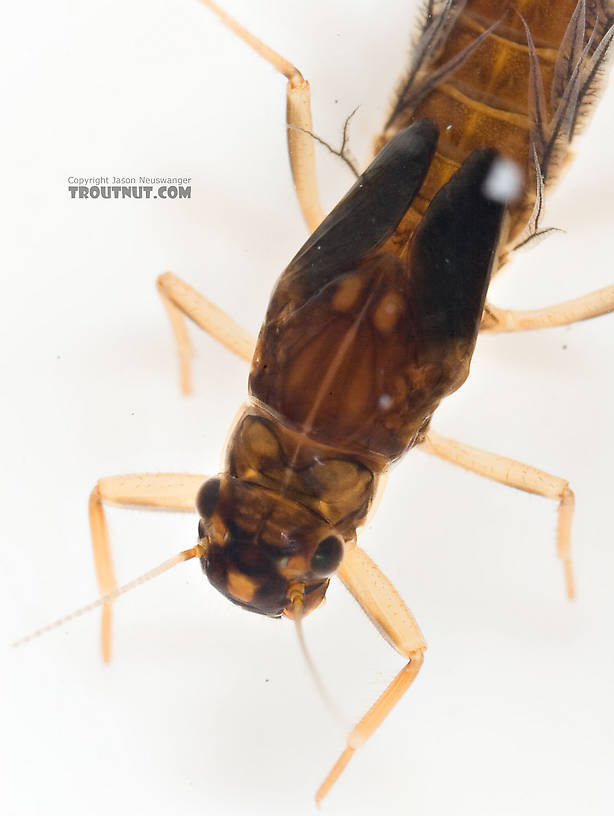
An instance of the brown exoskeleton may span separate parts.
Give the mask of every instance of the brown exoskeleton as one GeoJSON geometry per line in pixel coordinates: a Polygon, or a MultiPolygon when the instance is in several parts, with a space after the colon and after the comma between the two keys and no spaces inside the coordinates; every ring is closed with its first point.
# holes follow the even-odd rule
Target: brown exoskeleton
{"type": "MultiPolygon", "coordinates": [[[[379,199],[369,176],[319,228],[291,264],[276,288],[253,362],[251,383],[254,401],[237,425],[230,443],[226,476],[204,483],[197,502],[202,515],[201,543],[185,557],[200,556],[213,583],[241,604],[272,615],[310,611],[322,597],[330,574],[336,571],[409,662],[353,734],[348,749],[321,790],[323,796],[358,743],[368,736],[410,683],[420,665],[424,643],[412,618],[373,563],[354,544],[354,531],[366,515],[380,471],[415,443],[480,472],[561,501],[559,549],[567,570],[568,588],[572,591],[568,545],[573,497],[566,483],[521,465],[515,473],[511,462],[426,434],[429,419],[441,396],[457,387],[466,375],[490,272],[496,256],[503,207],[482,193],[494,157],[488,152],[466,157],[474,147],[493,147],[505,155],[508,147],[482,129],[484,144],[464,144],[458,163],[462,168],[445,187],[440,179],[429,194],[421,184],[426,171],[441,170],[441,147],[449,122],[436,110],[440,136],[435,160],[435,129],[423,123],[402,131],[412,117],[423,122],[424,107],[446,83],[467,97],[453,82],[486,45],[502,51],[514,41],[530,66],[539,48],[536,22],[522,9],[536,45],[515,42],[506,27],[522,32],[518,22],[499,22],[507,4],[489,3],[492,24],[476,22],[475,8],[459,3],[442,7],[448,45],[468,19],[481,30],[467,45],[456,65],[440,62],[446,69],[424,97],[411,97],[407,122],[389,121],[390,148],[370,168],[376,191],[380,173],[385,178],[401,145],[404,185],[398,209],[391,212],[389,197],[399,173],[386,187],[385,216],[371,235],[372,202],[379,199]],[[424,218],[399,230],[397,222],[415,201],[432,207],[424,218]],[[452,262],[454,275],[445,274],[452,262]]],[[[184,508],[193,507],[196,481],[190,478],[154,477],[102,479],[92,495],[91,518],[101,590],[105,595],[104,650],[109,654],[109,615],[114,585],[102,509],[103,501],[184,508]]],[[[219,315],[172,275],[160,279],[160,288],[181,345],[183,338],[180,310],[208,329],[219,315]]],[[[605,33],[590,40],[591,25],[578,25],[580,5],[571,4],[563,21],[571,53],[593,56],[605,33]],[[573,11],[577,27],[570,29],[573,11]]],[[[320,220],[304,181],[304,147],[294,145],[296,183],[313,227],[320,220]]],[[[532,168],[542,168],[547,136],[531,151],[526,127],[522,163],[530,180],[532,168]]],[[[251,352],[251,339],[222,322],[216,333],[246,356],[251,352]]],[[[519,74],[534,91],[529,125],[541,110],[538,78],[527,68],[519,74]]],[[[300,123],[291,120],[290,135],[304,145],[300,123]]],[[[489,308],[485,320],[492,329],[495,311],[489,308]]],[[[532,201],[522,218],[526,222],[533,211],[532,201]]],[[[526,185],[539,196],[539,184],[526,185]]],[[[434,74],[438,65],[422,66],[434,74]]],[[[562,89],[571,87],[571,73],[562,89]]]]}

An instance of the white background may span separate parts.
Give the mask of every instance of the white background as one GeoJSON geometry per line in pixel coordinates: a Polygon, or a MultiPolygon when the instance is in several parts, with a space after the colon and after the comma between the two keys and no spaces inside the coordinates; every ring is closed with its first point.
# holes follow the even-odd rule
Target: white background
{"type": "MultiPolygon", "coordinates": [[[[19,650],[9,650],[11,640],[96,597],[86,512],[88,492],[100,475],[157,470],[216,473],[227,429],[245,395],[247,366],[195,329],[194,396],[178,395],[175,349],[154,285],[156,274],[171,267],[256,334],[274,280],[306,237],[285,158],[284,81],[194,1],[14,3],[4,29],[2,219],[2,549],[2,740],[0,804],[7,814],[281,814],[314,812],[312,795],[343,747],[343,737],[311,686],[289,622],[268,621],[235,608],[209,586],[196,563],[185,564],[121,600],[116,607],[114,663],[100,664],[96,613],[19,650]],[[66,178],[70,175],[191,175],[191,201],[70,201],[66,178]]],[[[614,320],[606,316],[571,328],[480,339],[468,383],[442,406],[433,425],[441,433],[518,458],[569,479],[578,499],[573,539],[579,599],[568,604],[555,551],[556,503],[504,488],[415,452],[394,469],[378,513],[360,537],[415,612],[430,645],[422,676],[385,725],[352,762],[324,806],[330,814],[493,814],[612,813],[613,708],[612,363],[614,320]]],[[[312,83],[316,131],[336,143],[346,115],[360,105],[352,127],[352,146],[362,160],[379,125],[408,50],[411,14],[402,2],[228,0],[227,7],[256,33],[295,62],[312,83]]],[[[545,221],[568,230],[519,257],[490,291],[496,304],[529,308],[574,296],[612,282],[614,94],[606,96],[545,221]]],[[[351,721],[365,710],[401,664],[336,583],[326,606],[307,620],[306,635],[331,693],[351,721]]],[[[193,543],[197,520],[193,517],[112,509],[109,516],[118,576],[125,581],[193,543]]],[[[341,163],[320,152],[319,170],[327,208],[353,181],[341,163]]]]}

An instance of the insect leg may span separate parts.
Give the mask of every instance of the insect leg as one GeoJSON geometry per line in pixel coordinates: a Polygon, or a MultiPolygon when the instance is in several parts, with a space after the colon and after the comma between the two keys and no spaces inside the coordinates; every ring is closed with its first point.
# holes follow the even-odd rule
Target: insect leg
{"type": "Polygon", "coordinates": [[[387,687],[379,698],[354,728],[347,739],[347,746],[316,793],[316,801],[318,805],[328,793],[346,766],[356,750],[368,740],[409,688],[421,668],[426,643],[418,625],[413,616],[390,581],[364,551],[357,546],[347,552],[337,574],[372,622],[391,646],[408,661],[387,687]]]}
{"type": "MultiPolygon", "coordinates": [[[[206,477],[201,475],[161,473],[157,474],[133,474],[103,478],[99,480],[89,496],[89,518],[94,558],[100,595],[105,595],[115,590],[117,586],[110,549],[104,504],[125,505],[194,512],[195,495],[206,477]]],[[[102,654],[105,662],[109,662],[111,653],[111,602],[104,603],[102,618],[102,654]]]]}
{"type": "Polygon", "coordinates": [[[575,501],[574,494],[565,480],[515,460],[470,446],[441,436],[430,430],[423,444],[424,450],[448,461],[472,471],[477,474],[512,487],[559,501],[557,536],[557,552],[564,566],[567,594],[571,600],[574,596],[574,579],[571,559],[570,538],[575,501]]]}
{"type": "Polygon", "coordinates": [[[159,293],[165,306],[178,347],[180,366],[180,381],[182,394],[190,393],[190,360],[192,351],[183,316],[187,317],[225,346],[242,358],[250,362],[257,341],[228,315],[171,272],[167,272],[159,276],[157,283],[159,293]]]}
{"type": "Polygon", "coordinates": [[[507,332],[546,328],[569,324],[605,314],[614,311],[614,286],[608,286],[578,298],[547,307],[533,310],[510,310],[497,308],[490,304],[486,305],[482,319],[481,330],[495,332],[507,332]]]}
{"type": "Polygon", "coordinates": [[[257,38],[211,0],[201,0],[205,5],[219,17],[224,24],[287,78],[287,106],[286,113],[288,150],[292,174],[300,206],[307,225],[311,233],[325,217],[320,204],[315,164],[314,140],[311,135],[312,129],[312,119],[309,83],[295,66],[257,38]]]}

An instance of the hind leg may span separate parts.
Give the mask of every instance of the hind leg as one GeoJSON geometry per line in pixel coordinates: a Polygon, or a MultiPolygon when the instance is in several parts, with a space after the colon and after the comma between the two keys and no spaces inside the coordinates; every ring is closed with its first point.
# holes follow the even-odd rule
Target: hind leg
{"type": "Polygon", "coordinates": [[[323,219],[323,212],[320,204],[318,186],[315,168],[315,152],[312,135],[312,119],[309,83],[295,66],[252,34],[215,3],[210,0],[201,0],[211,11],[215,13],[228,28],[287,78],[287,108],[286,113],[288,150],[292,174],[300,206],[308,228],[312,232],[323,219]]]}
{"type": "Polygon", "coordinates": [[[481,331],[498,332],[511,332],[547,328],[574,323],[609,313],[614,311],[614,286],[608,286],[578,298],[560,303],[552,306],[533,310],[508,310],[499,308],[487,303],[484,310],[481,325],[481,331]]]}
{"type": "Polygon", "coordinates": [[[422,445],[425,451],[437,456],[487,478],[515,488],[558,501],[557,552],[563,564],[568,598],[573,599],[575,593],[571,554],[571,530],[575,501],[575,497],[566,480],[512,459],[479,449],[441,436],[430,430],[422,445]]]}

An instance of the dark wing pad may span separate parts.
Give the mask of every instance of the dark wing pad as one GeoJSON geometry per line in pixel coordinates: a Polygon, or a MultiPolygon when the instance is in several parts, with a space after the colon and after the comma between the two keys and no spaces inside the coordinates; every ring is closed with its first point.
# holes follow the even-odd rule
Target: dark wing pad
{"type": "Polygon", "coordinates": [[[420,188],[429,168],[438,138],[437,126],[430,120],[424,118],[397,134],[378,155],[341,201],[313,233],[288,266],[278,283],[270,304],[266,320],[272,320],[291,309],[296,308],[333,280],[357,266],[364,257],[373,252],[393,233],[420,188]]]}
{"type": "Polygon", "coordinates": [[[472,153],[453,177],[435,196],[417,230],[412,242],[409,258],[410,276],[415,313],[419,317],[423,342],[441,349],[441,343],[463,343],[469,355],[473,350],[499,239],[505,205],[487,198],[484,192],[485,182],[497,158],[495,150],[480,150],[472,153]]]}

